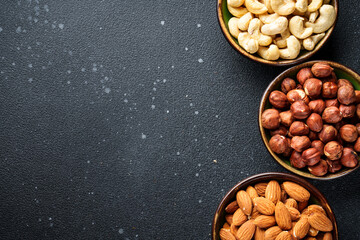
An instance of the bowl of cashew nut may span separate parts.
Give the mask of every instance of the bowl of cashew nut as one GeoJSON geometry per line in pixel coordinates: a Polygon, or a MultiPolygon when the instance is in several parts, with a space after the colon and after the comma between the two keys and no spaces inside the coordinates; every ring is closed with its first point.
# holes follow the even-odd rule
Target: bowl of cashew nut
{"type": "Polygon", "coordinates": [[[232,46],[239,52],[245,56],[255,61],[271,65],[280,66],[286,66],[298,64],[308,59],[318,51],[325,43],[329,38],[334,29],[338,14],[338,0],[218,0],[217,11],[220,26],[225,37],[232,46]]]}

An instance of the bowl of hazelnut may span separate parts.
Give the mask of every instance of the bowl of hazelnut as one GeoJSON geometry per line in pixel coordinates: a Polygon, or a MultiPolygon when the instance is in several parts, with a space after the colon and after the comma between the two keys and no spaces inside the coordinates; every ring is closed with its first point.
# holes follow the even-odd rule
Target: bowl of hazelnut
{"type": "Polygon", "coordinates": [[[338,239],[338,230],[336,220],[333,212],[326,199],[319,190],[304,179],[287,173],[273,173],[269,172],[255,175],[245,179],[234,186],[225,196],[220,203],[214,215],[212,226],[212,240],[229,240],[274,239],[338,239]]]}
{"type": "Polygon", "coordinates": [[[325,43],[329,38],[333,31],[335,26],[338,14],[338,0],[315,0],[311,1],[303,0],[292,1],[276,0],[217,0],[217,14],[220,27],[226,39],[235,50],[252,60],[269,65],[282,66],[294,65],[302,62],[308,59],[316,53],[325,43]]]}
{"type": "Polygon", "coordinates": [[[265,91],[260,104],[259,115],[259,127],[264,144],[274,159],[286,169],[304,177],[327,180],[343,176],[359,168],[360,138],[360,76],[352,70],[338,63],[327,61],[310,61],[291,68],[283,72],[273,80],[265,91]]]}

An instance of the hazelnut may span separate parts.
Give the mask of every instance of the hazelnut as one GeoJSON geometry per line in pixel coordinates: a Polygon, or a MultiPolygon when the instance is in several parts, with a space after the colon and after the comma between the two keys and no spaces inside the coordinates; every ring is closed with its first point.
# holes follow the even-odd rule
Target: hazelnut
{"type": "Polygon", "coordinates": [[[304,101],[308,103],[309,101],[309,99],[304,90],[300,89],[296,89],[289,91],[287,94],[287,98],[288,100],[291,104],[297,101],[303,100],[304,101]]]}
{"type": "Polygon", "coordinates": [[[293,116],[290,110],[286,111],[280,113],[280,118],[281,124],[282,124],[287,127],[289,127],[291,125],[294,120],[293,116]]]}
{"type": "Polygon", "coordinates": [[[318,114],[322,114],[323,110],[324,112],[325,106],[325,102],[323,100],[319,99],[317,100],[310,101],[308,105],[309,105],[311,112],[318,113],[318,114]]]}
{"type": "Polygon", "coordinates": [[[343,149],[343,153],[341,159],[341,164],[346,167],[353,168],[358,165],[359,157],[357,154],[353,149],[347,147],[343,149]]]}
{"type": "Polygon", "coordinates": [[[323,125],[323,128],[319,134],[319,139],[325,144],[336,139],[338,133],[337,129],[334,126],[330,125],[325,125],[327,124],[323,125]]]}
{"type": "Polygon", "coordinates": [[[360,117],[360,105],[359,103],[356,107],[356,113],[359,119],[360,117]]]}
{"type": "Polygon", "coordinates": [[[285,126],[281,126],[277,129],[272,131],[270,131],[270,134],[271,136],[278,135],[286,136],[288,132],[287,128],[283,127],[285,126]]]}
{"type": "Polygon", "coordinates": [[[310,139],[306,136],[294,136],[291,140],[291,146],[295,151],[300,152],[301,152],[310,147],[311,143],[310,139]]]}
{"type": "Polygon", "coordinates": [[[303,86],[301,84],[297,84],[296,89],[303,90],[303,86]]]}
{"type": "Polygon", "coordinates": [[[311,69],[312,73],[317,77],[322,78],[330,76],[333,71],[333,69],[329,64],[320,62],[314,64],[311,69]]]}
{"type": "Polygon", "coordinates": [[[297,77],[297,79],[300,84],[303,85],[307,79],[312,78],[314,77],[312,72],[310,68],[303,68],[298,72],[297,77]]]}
{"type": "Polygon", "coordinates": [[[322,78],[322,80],[324,83],[327,82],[332,82],[336,83],[337,82],[337,78],[335,72],[332,72],[328,77],[322,78]]]}
{"type": "Polygon", "coordinates": [[[337,123],[341,121],[343,117],[339,109],[339,108],[332,106],[333,107],[329,107],[325,108],[325,109],[322,114],[322,119],[327,123],[337,123]]]}
{"type": "Polygon", "coordinates": [[[341,104],[339,108],[339,109],[343,116],[343,118],[353,118],[355,116],[356,106],[354,105],[345,105],[341,104]]]}
{"type": "Polygon", "coordinates": [[[322,81],[318,79],[314,78],[311,78],[306,80],[303,86],[304,88],[305,93],[311,98],[313,98],[313,99],[318,97],[321,95],[322,87],[322,81]]]}
{"type": "Polygon", "coordinates": [[[293,79],[289,78],[285,78],[282,82],[281,87],[282,92],[286,94],[290,91],[296,88],[296,83],[293,79]]]}
{"type": "Polygon", "coordinates": [[[302,158],[306,161],[308,166],[313,166],[318,163],[321,159],[321,153],[315,148],[309,148],[302,152],[302,158]]]}
{"type": "Polygon", "coordinates": [[[355,103],[360,103],[360,91],[359,90],[355,90],[355,103]]]}
{"type": "Polygon", "coordinates": [[[316,148],[320,153],[321,156],[324,155],[324,143],[320,140],[315,140],[311,143],[311,147],[314,148],[316,148]]]}
{"type": "Polygon", "coordinates": [[[339,79],[337,83],[339,89],[340,88],[344,86],[348,86],[352,88],[353,88],[353,86],[351,82],[349,80],[345,79],[339,79]]]}
{"type": "Polygon", "coordinates": [[[319,163],[314,166],[309,166],[308,169],[310,173],[316,176],[324,176],[328,171],[328,165],[326,161],[325,160],[321,160],[319,163]]]}
{"type": "Polygon", "coordinates": [[[340,159],[342,155],[343,150],[343,146],[337,142],[335,141],[330,141],[332,142],[328,142],[324,147],[324,153],[327,158],[332,161],[340,159]]]}
{"type": "Polygon", "coordinates": [[[321,131],[323,127],[323,123],[322,119],[320,115],[316,113],[312,113],[308,118],[306,121],[306,123],[310,129],[310,130],[315,132],[319,132],[321,131]]]}
{"type": "Polygon", "coordinates": [[[310,130],[308,136],[311,141],[318,140],[319,139],[318,134],[318,133],[311,131],[310,130]]]}
{"type": "Polygon", "coordinates": [[[269,142],[270,148],[272,151],[278,154],[282,154],[283,153],[287,150],[288,146],[288,142],[284,136],[278,135],[273,135],[269,142]]]}
{"type": "Polygon", "coordinates": [[[327,99],[329,100],[325,100],[325,107],[329,107],[333,106],[338,107],[340,106],[340,104],[337,99],[327,99]]]}
{"type": "Polygon", "coordinates": [[[281,108],[279,109],[285,108],[289,106],[286,95],[283,92],[275,90],[276,91],[271,92],[269,98],[270,103],[276,108],[281,108]]]}
{"type": "Polygon", "coordinates": [[[299,152],[293,151],[290,157],[290,161],[291,165],[297,168],[303,168],[307,165],[306,161],[302,158],[302,154],[299,152]]]}
{"type": "Polygon", "coordinates": [[[332,173],[334,173],[340,170],[342,167],[340,160],[333,161],[329,160],[326,161],[329,167],[328,166],[328,171],[332,173]]]}
{"type": "Polygon", "coordinates": [[[359,136],[354,145],[354,149],[356,152],[360,152],[360,138],[359,136]]]}
{"type": "Polygon", "coordinates": [[[290,134],[293,136],[301,136],[308,135],[309,133],[309,128],[305,123],[298,121],[294,121],[291,125],[289,129],[290,134]]]}
{"type": "Polygon", "coordinates": [[[279,112],[275,109],[267,109],[263,112],[261,120],[263,127],[267,129],[273,130],[279,128],[280,124],[280,117],[279,112]]]}
{"type": "Polygon", "coordinates": [[[335,98],[337,95],[338,87],[336,83],[332,82],[325,82],[324,84],[323,82],[322,93],[322,97],[327,98],[335,98]]]}
{"type": "Polygon", "coordinates": [[[348,86],[343,86],[338,89],[338,101],[343,104],[347,105],[351,104],[355,102],[355,93],[354,89],[348,86]]]}
{"type": "Polygon", "coordinates": [[[360,134],[360,123],[357,123],[356,126],[359,136],[360,134]]]}
{"type": "Polygon", "coordinates": [[[290,109],[295,119],[305,119],[309,116],[311,112],[309,106],[303,101],[296,101],[291,105],[290,109]]]}
{"type": "Polygon", "coordinates": [[[287,148],[283,154],[283,156],[288,157],[290,157],[293,151],[294,150],[290,147],[291,143],[291,141],[288,137],[287,139],[286,137],[287,143],[288,141],[287,148]]]}
{"type": "Polygon", "coordinates": [[[347,142],[355,142],[357,140],[358,136],[358,134],[356,126],[350,124],[346,124],[340,128],[340,135],[343,140],[347,142]]]}

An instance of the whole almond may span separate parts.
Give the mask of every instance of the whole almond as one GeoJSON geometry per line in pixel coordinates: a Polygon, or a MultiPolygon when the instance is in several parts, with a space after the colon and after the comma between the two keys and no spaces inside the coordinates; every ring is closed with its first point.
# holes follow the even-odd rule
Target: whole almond
{"type": "Polygon", "coordinates": [[[230,229],[230,231],[235,237],[237,232],[239,228],[240,227],[233,225],[235,224],[231,224],[230,229]]]}
{"type": "Polygon", "coordinates": [[[222,240],[236,240],[235,236],[231,233],[229,229],[225,229],[223,228],[221,229],[220,230],[220,234],[219,232],[220,238],[222,240]]]}
{"type": "Polygon", "coordinates": [[[249,195],[246,191],[242,190],[237,193],[236,198],[239,208],[247,215],[251,215],[252,209],[252,201],[249,195]]]}
{"type": "Polygon", "coordinates": [[[228,213],[233,213],[239,208],[237,203],[238,202],[234,201],[232,202],[226,206],[225,211],[228,213]]]}
{"type": "Polygon", "coordinates": [[[246,190],[246,191],[249,195],[251,199],[258,197],[259,197],[257,192],[255,188],[251,186],[248,186],[246,190]]]}
{"type": "Polygon", "coordinates": [[[285,190],[283,189],[281,189],[281,197],[280,201],[285,202],[288,197],[288,196],[285,190]]]}
{"type": "Polygon", "coordinates": [[[288,212],[289,211],[291,218],[292,221],[296,221],[301,218],[299,217],[301,216],[300,213],[296,208],[292,207],[287,207],[288,212]]]}
{"type": "Polygon", "coordinates": [[[275,217],[273,216],[262,215],[258,217],[254,220],[254,224],[258,227],[263,228],[268,228],[274,226],[276,224],[275,217]]]}
{"type": "Polygon", "coordinates": [[[263,197],[253,198],[254,204],[254,208],[261,213],[265,215],[273,215],[275,211],[275,204],[271,201],[263,197]]]}
{"type": "Polygon", "coordinates": [[[314,237],[318,235],[319,231],[319,230],[314,229],[313,227],[310,227],[308,234],[310,236],[314,237]]]}
{"type": "Polygon", "coordinates": [[[325,233],[322,240],[332,240],[333,238],[331,233],[325,233]]]}
{"type": "Polygon", "coordinates": [[[302,211],[302,214],[301,212],[302,217],[308,217],[312,214],[317,213],[324,214],[326,217],[326,213],[324,209],[319,205],[313,204],[314,205],[310,205],[302,211]]]}
{"type": "Polygon", "coordinates": [[[279,227],[284,230],[290,230],[292,226],[291,216],[286,206],[280,201],[276,204],[275,211],[275,216],[276,222],[279,227]]]}
{"type": "Polygon", "coordinates": [[[282,232],[277,236],[275,240],[292,240],[292,238],[291,234],[287,231],[284,231],[282,232]]]}
{"type": "Polygon", "coordinates": [[[277,226],[273,226],[275,227],[272,227],[266,230],[264,236],[264,240],[275,240],[278,235],[282,232],[281,228],[277,226]]]}
{"type": "Polygon", "coordinates": [[[248,221],[244,223],[244,224],[240,226],[236,234],[236,238],[238,239],[245,240],[251,240],[255,232],[255,229],[256,227],[253,222],[255,220],[248,220],[248,221]]]}
{"type": "Polygon", "coordinates": [[[301,213],[308,205],[308,201],[302,201],[304,202],[299,202],[298,205],[298,209],[301,213]]]}
{"type": "Polygon", "coordinates": [[[232,222],[233,225],[238,226],[239,226],[248,220],[247,216],[246,216],[240,208],[238,209],[237,209],[233,215],[232,222]]]}
{"type": "Polygon", "coordinates": [[[281,190],[280,186],[278,182],[274,180],[273,180],[269,182],[266,188],[265,194],[265,198],[269,199],[271,201],[276,204],[281,198],[281,190]]]}
{"type": "Polygon", "coordinates": [[[333,230],[333,225],[331,221],[326,215],[317,212],[312,214],[308,217],[308,221],[311,226],[315,229],[325,232],[329,232],[333,230]]]}
{"type": "Polygon", "coordinates": [[[301,239],[305,237],[307,234],[310,228],[310,224],[308,223],[308,219],[306,218],[300,218],[300,220],[294,225],[292,233],[294,238],[295,237],[297,239],[301,239]]]}
{"type": "Polygon", "coordinates": [[[262,182],[263,183],[259,183],[255,184],[254,188],[255,188],[257,192],[260,197],[264,197],[265,195],[266,188],[268,183],[262,182]]]}
{"type": "Polygon", "coordinates": [[[265,230],[259,227],[256,227],[255,233],[254,236],[254,240],[264,240],[265,230]]]}
{"type": "Polygon", "coordinates": [[[226,222],[225,222],[222,228],[229,229],[230,229],[230,225],[226,222]]]}
{"type": "Polygon", "coordinates": [[[298,209],[298,205],[296,200],[292,198],[288,198],[288,200],[287,198],[285,202],[284,202],[287,207],[292,207],[298,209]]]}
{"type": "Polygon", "coordinates": [[[232,214],[229,214],[225,215],[226,222],[230,225],[232,224],[233,219],[233,215],[232,214]]]}
{"type": "Polygon", "coordinates": [[[303,187],[298,184],[291,182],[284,182],[284,188],[287,194],[292,198],[300,202],[307,201],[310,197],[310,193],[303,187]]]}

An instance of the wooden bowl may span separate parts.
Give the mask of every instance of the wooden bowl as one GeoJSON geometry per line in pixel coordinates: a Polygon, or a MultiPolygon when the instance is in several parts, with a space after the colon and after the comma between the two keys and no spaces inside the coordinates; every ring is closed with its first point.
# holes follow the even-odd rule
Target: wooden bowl
{"type": "Polygon", "coordinates": [[[306,67],[310,67],[314,64],[318,62],[325,62],[329,64],[334,70],[338,78],[344,78],[349,80],[353,84],[355,89],[360,90],[360,77],[357,73],[341,64],[335,62],[318,60],[300,64],[289,69],[283,72],[274,79],[270,84],[265,91],[261,100],[259,111],[259,119],[258,119],[261,136],[264,143],[267,149],[274,159],[281,165],[288,170],[303,177],[321,180],[327,180],[337,178],[343,176],[352,172],[359,168],[360,164],[359,164],[354,168],[350,169],[348,168],[344,168],[338,172],[334,173],[328,173],[324,176],[321,177],[315,176],[309,173],[308,170],[304,170],[295,168],[291,165],[288,157],[281,156],[275,153],[271,150],[269,145],[269,141],[271,137],[269,131],[262,126],[261,117],[263,111],[271,107],[268,99],[271,92],[275,90],[281,90],[281,83],[284,78],[290,77],[296,80],[296,75],[299,70],[306,67]]]}
{"type": "Polygon", "coordinates": [[[334,227],[333,232],[333,239],[338,240],[338,229],[336,221],[335,216],[329,204],[323,194],[315,187],[305,180],[301,178],[291,174],[275,172],[269,172],[255,175],[245,179],[234,186],[225,196],[221,201],[215,213],[212,224],[212,240],[220,240],[219,233],[221,228],[225,222],[225,208],[228,204],[236,199],[236,193],[240,190],[245,190],[247,186],[257,184],[255,183],[270,181],[270,180],[287,181],[291,181],[300,185],[305,188],[310,192],[311,196],[309,200],[309,204],[317,204],[322,206],[326,212],[329,218],[332,222],[334,227]]]}
{"type": "Polygon", "coordinates": [[[228,26],[228,21],[232,16],[228,10],[227,5],[227,0],[217,0],[217,14],[220,27],[225,37],[231,46],[240,53],[254,61],[259,62],[265,64],[276,66],[288,66],[298,64],[305,61],[314,55],[325,43],[329,38],[333,31],[338,17],[338,0],[331,0],[330,4],[334,7],[337,14],[335,22],[331,28],[327,31],[325,36],[315,47],[312,51],[302,50],[297,58],[291,60],[279,59],[274,61],[262,59],[258,54],[251,54],[245,51],[238,43],[237,39],[231,36],[228,26]]]}

